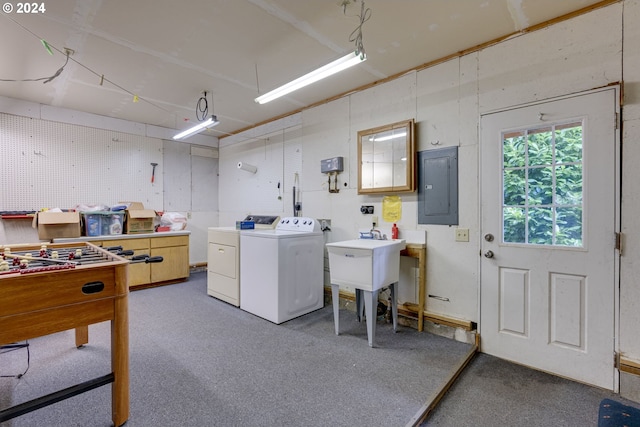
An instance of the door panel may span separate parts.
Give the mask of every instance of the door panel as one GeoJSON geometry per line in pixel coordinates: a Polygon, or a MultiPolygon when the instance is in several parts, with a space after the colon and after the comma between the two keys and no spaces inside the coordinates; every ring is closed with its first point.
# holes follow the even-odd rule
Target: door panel
{"type": "Polygon", "coordinates": [[[617,388],[616,372],[614,367],[616,267],[615,233],[619,227],[617,219],[618,190],[616,177],[619,143],[616,134],[617,88],[604,90],[485,115],[481,119],[481,235],[487,236],[482,242],[480,313],[481,351],[542,370],[612,390],[617,388]]]}

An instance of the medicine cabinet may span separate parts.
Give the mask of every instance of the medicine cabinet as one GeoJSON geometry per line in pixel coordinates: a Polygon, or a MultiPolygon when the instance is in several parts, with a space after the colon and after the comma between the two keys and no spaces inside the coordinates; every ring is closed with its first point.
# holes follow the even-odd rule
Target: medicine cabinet
{"type": "Polygon", "coordinates": [[[403,121],[358,132],[358,194],[374,194],[394,192],[415,192],[415,154],[414,131],[414,119],[403,121]]]}

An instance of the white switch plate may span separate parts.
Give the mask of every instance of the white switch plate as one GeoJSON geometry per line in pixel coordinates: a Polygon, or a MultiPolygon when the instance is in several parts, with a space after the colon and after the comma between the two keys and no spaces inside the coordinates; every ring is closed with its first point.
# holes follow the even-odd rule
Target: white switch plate
{"type": "Polygon", "coordinates": [[[469,229],[467,228],[456,228],[455,233],[455,241],[460,242],[469,242],[469,229]]]}

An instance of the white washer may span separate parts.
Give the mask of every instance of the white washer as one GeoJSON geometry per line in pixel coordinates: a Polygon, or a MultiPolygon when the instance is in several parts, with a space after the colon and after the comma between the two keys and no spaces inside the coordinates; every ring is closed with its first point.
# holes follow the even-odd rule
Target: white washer
{"type": "MultiPolygon", "coordinates": [[[[237,307],[240,305],[240,231],[234,227],[209,227],[208,232],[208,255],[207,294],[237,307]]],[[[249,215],[243,221],[254,221],[256,229],[274,229],[280,220],[280,216],[249,215]]]]}
{"type": "Polygon", "coordinates": [[[273,230],[258,230],[249,233],[241,232],[240,238],[241,264],[240,308],[274,323],[278,324],[321,308],[324,304],[324,237],[319,225],[315,219],[303,217],[284,217],[273,230]]]}

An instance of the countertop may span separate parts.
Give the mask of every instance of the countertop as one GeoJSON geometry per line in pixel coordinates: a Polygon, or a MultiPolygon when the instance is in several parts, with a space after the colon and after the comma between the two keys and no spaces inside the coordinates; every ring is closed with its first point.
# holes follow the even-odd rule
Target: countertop
{"type": "Polygon", "coordinates": [[[89,236],[83,236],[75,238],[59,238],[53,239],[53,243],[59,243],[83,241],[117,240],[136,239],[143,238],[166,237],[177,236],[190,235],[192,231],[184,230],[179,231],[156,232],[152,233],[127,234],[113,235],[89,236]]]}

